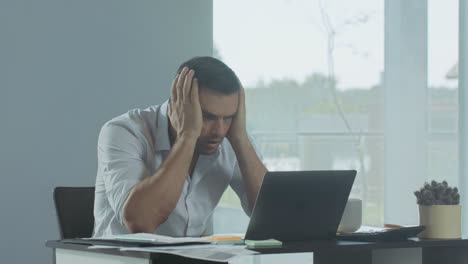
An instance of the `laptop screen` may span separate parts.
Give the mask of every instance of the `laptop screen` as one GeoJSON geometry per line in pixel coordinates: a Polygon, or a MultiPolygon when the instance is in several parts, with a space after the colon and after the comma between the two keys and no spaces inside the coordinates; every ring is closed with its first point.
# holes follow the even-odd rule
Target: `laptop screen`
{"type": "Polygon", "coordinates": [[[254,240],[260,240],[273,238],[282,241],[304,241],[330,239],[334,238],[350,193],[356,174],[356,170],[331,170],[329,171],[286,171],[268,172],[265,176],[254,207],[246,234],[245,239],[254,240]]]}

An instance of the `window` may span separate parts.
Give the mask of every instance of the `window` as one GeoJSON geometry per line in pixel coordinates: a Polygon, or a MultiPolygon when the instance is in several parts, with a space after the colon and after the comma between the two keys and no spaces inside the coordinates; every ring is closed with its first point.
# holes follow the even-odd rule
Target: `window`
{"type": "MultiPolygon", "coordinates": [[[[356,169],[358,173],[351,196],[363,199],[363,223],[369,225],[379,225],[391,221],[402,224],[414,224],[414,214],[402,219],[394,208],[402,203],[417,214],[417,207],[412,192],[425,181],[432,179],[446,179],[453,185],[457,185],[457,116],[457,80],[454,73],[458,55],[458,2],[454,0],[444,1],[385,1],[303,0],[291,1],[281,0],[243,1],[214,1],[214,55],[223,60],[235,70],[246,89],[248,128],[262,152],[268,170],[356,169]],[[422,158],[405,159],[396,155],[403,152],[422,158]],[[397,31],[401,23],[415,23],[405,30],[397,31]],[[397,197],[399,186],[405,186],[406,196],[397,197]],[[414,170],[407,170],[407,164],[414,161],[414,170]],[[408,182],[406,178],[415,173],[414,178],[408,182]],[[408,151],[407,146],[417,146],[408,151]],[[416,129],[409,129],[420,124],[416,129]]],[[[227,191],[221,202],[221,208],[241,208],[233,191],[227,191]]],[[[239,219],[239,223],[246,224],[245,219],[239,219]]]]}
{"type": "Polygon", "coordinates": [[[428,149],[428,158],[429,162],[428,175],[430,179],[447,180],[455,185],[458,183],[458,31],[458,1],[445,1],[429,0],[428,5],[428,82],[430,92],[428,98],[428,131],[430,135],[428,149]]]}

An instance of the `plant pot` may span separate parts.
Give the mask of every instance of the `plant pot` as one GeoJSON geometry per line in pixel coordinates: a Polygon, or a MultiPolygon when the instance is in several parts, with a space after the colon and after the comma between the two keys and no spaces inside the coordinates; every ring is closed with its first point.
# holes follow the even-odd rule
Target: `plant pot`
{"type": "Polygon", "coordinates": [[[424,225],[426,229],[418,235],[420,238],[441,239],[454,239],[461,238],[461,205],[419,205],[419,213],[420,225],[424,225]]]}

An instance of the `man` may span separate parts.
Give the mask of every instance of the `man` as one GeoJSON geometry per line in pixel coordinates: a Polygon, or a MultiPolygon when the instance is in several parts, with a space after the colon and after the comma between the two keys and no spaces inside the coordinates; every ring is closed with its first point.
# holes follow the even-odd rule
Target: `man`
{"type": "Polygon", "coordinates": [[[173,236],[197,236],[209,234],[209,225],[213,211],[223,193],[230,184],[241,200],[244,210],[249,214],[253,207],[264,176],[267,170],[260,160],[246,131],[244,90],[234,72],[219,60],[209,57],[196,57],[182,64],[179,68],[171,88],[171,99],[160,105],[143,110],[133,110],[106,123],[100,133],[98,143],[98,168],[96,184],[94,212],[95,220],[94,236],[98,237],[114,234],[145,232],[173,236]]]}

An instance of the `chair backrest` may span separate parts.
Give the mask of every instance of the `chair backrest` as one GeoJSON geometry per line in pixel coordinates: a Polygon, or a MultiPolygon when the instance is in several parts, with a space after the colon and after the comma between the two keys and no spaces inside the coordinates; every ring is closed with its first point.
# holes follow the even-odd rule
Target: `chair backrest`
{"type": "Polygon", "coordinates": [[[59,226],[61,239],[72,238],[91,237],[92,235],[94,224],[94,217],[93,213],[94,205],[94,187],[56,187],[54,190],[54,200],[59,226]]]}

